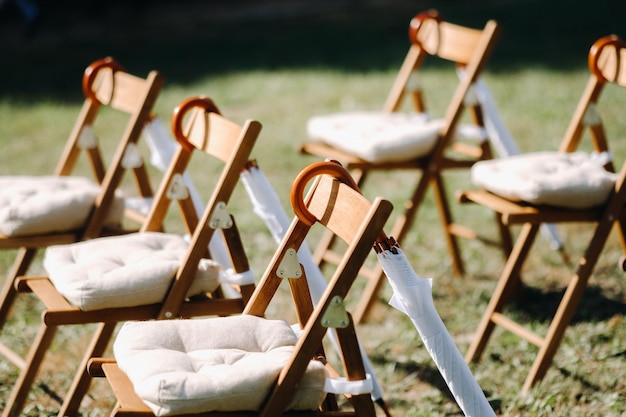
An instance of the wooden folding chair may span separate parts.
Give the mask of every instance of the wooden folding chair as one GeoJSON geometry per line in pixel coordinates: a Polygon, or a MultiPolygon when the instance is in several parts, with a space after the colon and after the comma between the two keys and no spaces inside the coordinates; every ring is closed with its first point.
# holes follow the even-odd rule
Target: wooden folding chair
{"type": "Polygon", "coordinates": [[[21,364],[22,369],[3,413],[3,417],[19,415],[40,366],[59,326],[74,324],[98,323],[96,330],[60,412],[62,416],[75,415],[91,380],[85,371],[88,358],[102,355],[118,323],[128,320],[168,319],[206,315],[227,315],[240,313],[254,288],[254,283],[233,217],[228,213],[228,202],[246,165],[261,128],[257,121],[249,120],[241,126],[221,116],[211,100],[204,98],[190,98],[174,110],[173,130],[179,144],[154,200],[146,221],[139,232],[121,236],[103,237],[69,245],[57,245],[47,249],[43,260],[49,276],[17,277],[17,291],[34,293],[44,305],[43,322],[28,354],[21,364]],[[210,257],[209,244],[217,228],[221,230],[228,245],[234,272],[231,280],[241,297],[223,297],[222,287],[211,284],[210,289],[201,280],[207,278],[216,279],[216,265],[203,259],[210,257]],[[204,174],[213,166],[221,166],[221,172],[216,176],[215,185],[201,218],[186,186],[192,156],[205,156],[201,169],[204,174]],[[188,244],[181,235],[162,232],[170,204],[176,201],[186,230],[191,237],[188,244]],[[161,288],[161,293],[153,294],[153,288],[161,288]]]}
{"type": "Polygon", "coordinates": [[[624,213],[626,164],[618,175],[613,173],[613,163],[609,160],[595,164],[590,162],[590,155],[576,152],[587,128],[596,153],[610,155],[602,121],[596,105],[604,88],[608,83],[626,87],[626,46],[617,36],[607,36],[596,41],[589,52],[588,61],[591,74],[588,83],[566,132],[558,153],[537,153],[477,163],[472,173],[473,181],[483,184],[484,189],[460,192],[459,196],[462,201],[481,204],[493,210],[504,226],[521,225],[521,230],[466,356],[468,362],[479,360],[496,325],[501,326],[537,346],[539,351],[523,386],[524,393],[544,377],[560,344],[565,331],[570,323],[614,224],[620,235],[622,248],[626,251],[624,213]],[[520,271],[542,223],[571,223],[590,222],[595,225],[593,234],[582,256],[562,298],[545,337],[537,335],[504,315],[503,310],[514,292],[521,285],[520,271]],[[525,186],[515,187],[517,174],[524,174],[537,193],[532,199],[524,192],[525,186]],[[497,189],[497,180],[507,184],[503,192],[511,193],[505,197],[497,189]],[[552,188],[549,182],[553,179],[563,182],[560,188],[552,188]],[[594,182],[585,184],[592,177],[594,182]]]}
{"type": "MultiPolygon", "coordinates": [[[[481,31],[443,21],[434,10],[416,15],[411,21],[409,31],[411,46],[385,104],[382,112],[341,113],[314,117],[308,122],[308,133],[312,141],[301,145],[301,152],[339,161],[351,171],[362,189],[366,178],[374,171],[419,171],[416,185],[406,185],[413,190],[405,205],[405,209],[393,226],[392,233],[400,243],[410,229],[429,186],[433,187],[455,274],[462,274],[464,269],[455,235],[462,230],[453,224],[442,176],[444,170],[470,167],[476,160],[492,158],[492,154],[484,129],[483,118],[479,104],[473,95],[472,87],[484,70],[499,33],[497,22],[489,21],[481,31]],[[464,72],[450,102],[443,120],[427,120],[424,99],[416,76],[428,56],[437,57],[455,64],[456,69],[464,72]],[[459,140],[459,127],[465,107],[470,110],[474,124],[483,135],[477,144],[459,140]],[[399,112],[403,97],[411,95],[416,113],[408,114],[399,112]]],[[[357,322],[365,321],[385,278],[378,264],[373,270],[364,270],[362,274],[369,279],[360,305],[355,312],[357,322]]],[[[332,251],[333,237],[328,233],[320,243],[315,253],[316,260],[321,264],[334,263],[332,251]]]]}
{"type": "MultiPolygon", "coordinates": [[[[53,176],[2,176],[0,180],[5,188],[2,193],[3,204],[11,204],[15,209],[2,212],[20,213],[16,227],[10,226],[16,222],[16,218],[3,219],[0,234],[0,249],[17,249],[18,253],[6,279],[0,295],[0,329],[4,325],[16,295],[14,284],[15,278],[27,272],[39,249],[52,245],[69,243],[96,237],[102,234],[124,233],[119,217],[108,218],[113,205],[118,212],[121,203],[115,194],[126,170],[132,170],[140,197],[151,197],[153,193],[145,166],[140,158],[135,158],[132,165],[124,162],[134,150],[145,124],[150,118],[151,111],[164,81],[158,72],[153,71],[144,79],[125,72],[119,63],[111,58],[105,58],[94,62],[85,70],[82,83],[85,100],[53,176]],[[129,120],[117,143],[114,155],[107,168],[98,138],[96,121],[100,111],[105,106],[126,116],[129,120]],[[51,211],[52,199],[58,199],[57,191],[64,192],[80,185],[81,189],[88,188],[94,197],[81,197],[86,203],[82,205],[83,217],[75,207],[56,206],[56,215],[51,211]],[[72,176],[84,150],[94,177],[93,188],[88,178],[77,178],[72,176]],[[6,190],[15,186],[16,180],[26,185],[29,189],[20,188],[13,196],[6,190]],[[19,192],[33,195],[34,199],[22,199],[19,192]],[[37,213],[43,211],[45,215],[28,213],[29,209],[37,213]],[[25,210],[29,217],[21,217],[25,210]],[[47,187],[59,187],[52,190],[47,187]],[[68,217],[74,218],[68,223],[68,217]]],[[[5,345],[0,345],[0,352],[11,357],[5,345]]],[[[141,220],[135,213],[127,211],[128,218],[141,220]]],[[[103,134],[108,139],[112,135],[103,134]]]]}
{"type": "MultiPolygon", "coordinates": [[[[329,369],[329,376],[336,378],[338,372],[325,358],[322,344],[325,333],[332,329],[337,332],[341,347],[340,352],[346,381],[357,383],[367,380],[357,343],[354,325],[350,314],[346,311],[344,302],[361,266],[377,241],[383,239],[382,229],[392,209],[391,203],[380,198],[370,202],[355,189],[356,185],[346,170],[333,162],[318,162],[304,169],[295,180],[291,193],[292,203],[296,216],[241,317],[250,316],[264,317],[268,312],[268,308],[284,278],[288,280],[302,334],[298,337],[293,350],[273,378],[258,408],[249,406],[247,399],[241,399],[240,408],[202,404],[203,409],[215,412],[190,411],[180,399],[177,404],[182,407],[176,411],[185,415],[222,416],[276,416],[280,415],[315,416],[376,416],[370,393],[354,390],[346,407],[339,407],[335,395],[328,394],[324,397],[325,388],[317,405],[308,409],[288,409],[288,405],[304,385],[303,376],[322,363],[329,369]],[[312,303],[305,273],[297,258],[297,251],[309,232],[320,225],[331,230],[348,244],[338,268],[333,273],[325,293],[316,306],[312,303]],[[302,194],[311,179],[316,179],[304,200],[302,194]]],[[[93,359],[88,368],[93,376],[106,376],[118,399],[118,403],[112,415],[119,416],[155,415],[136,392],[129,377],[114,360],[93,359]]],[[[197,337],[213,340],[223,339],[223,334],[204,334],[197,337]]],[[[265,361],[261,357],[250,371],[252,375],[265,361]]],[[[116,343],[116,354],[124,353],[117,346],[126,343],[118,339],[116,343]]],[[[142,355],[137,356],[137,360],[150,358],[142,355]]],[[[237,333],[237,327],[225,332],[237,333]]],[[[132,324],[142,328],[146,323],[132,324]]],[[[185,327],[185,323],[174,323],[185,327]]],[[[239,373],[236,378],[244,377],[239,373]]],[[[225,379],[230,380],[226,372],[225,379]]]]}

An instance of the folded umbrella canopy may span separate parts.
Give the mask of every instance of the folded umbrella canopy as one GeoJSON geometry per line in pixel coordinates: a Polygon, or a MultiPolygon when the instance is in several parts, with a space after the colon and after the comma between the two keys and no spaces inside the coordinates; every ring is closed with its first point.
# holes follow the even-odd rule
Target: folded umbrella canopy
{"type": "Polygon", "coordinates": [[[376,248],[378,259],[394,293],[389,302],[393,307],[406,314],[411,320],[460,408],[467,417],[480,417],[495,416],[494,412],[446,328],[435,307],[432,297],[432,280],[420,278],[413,269],[401,248],[393,238],[387,238],[379,242],[376,248]]]}

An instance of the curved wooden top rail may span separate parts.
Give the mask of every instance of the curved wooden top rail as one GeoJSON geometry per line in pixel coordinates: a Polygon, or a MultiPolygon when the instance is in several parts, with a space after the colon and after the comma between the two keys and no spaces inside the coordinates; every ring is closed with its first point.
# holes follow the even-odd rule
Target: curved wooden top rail
{"type": "Polygon", "coordinates": [[[83,93],[88,99],[102,103],[102,101],[98,99],[95,92],[92,88],[93,82],[95,81],[96,77],[101,70],[110,69],[113,74],[117,71],[122,71],[124,70],[120,63],[111,57],[107,57],[102,59],[95,61],[85,69],[82,82],[83,93]]]}
{"type": "MultiPolygon", "coordinates": [[[[427,45],[422,44],[420,36],[418,35],[421,30],[428,30],[431,26],[439,30],[439,25],[443,20],[437,10],[432,10],[425,11],[418,14],[410,21],[409,28],[409,39],[411,43],[415,44],[428,51],[427,45]]],[[[428,52],[434,54],[433,50],[428,52]]],[[[440,33],[437,33],[439,39],[440,33]]],[[[440,44],[439,40],[436,44],[440,44]]]]}
{"type": "Polygon", "coordinates": [[[427,54],[437,56],[443,59],[454,62],[458,65],[463,66],[468,65],[471,60],[475,58],[475,53],[487,35],[499,29],[496,21],[489,20],[482,29],[473,28],[452,23],[444,20],[436,10],[429,10],[418,14],[410,21],[408,34],[410,43],[427,54]]]}
{"type": "MultiPolygon", "coordinates": [[[[311,180],[320,175],[328,175],[336,179],[361,194],[359,187],[350,174],[341,164],[336,161],[320,161],[312,164],[303,169],[295,179],[291,189],[290,197],[293,208],[296,215],[301,222],[308,226],[311,226],[318,220],[308,209],[303,199],[306,186],[311,180]]],[[[382,230],[376,241],[375,246],[380,247],[389,248],[391,244],[396,242],[392,238],[388,238],[382,230]]]]}
{"type": "Polygon", "coordinates": [[[360,193],[358,186],[348,171],[340,164],[334,161],[322,161],[311,164],[302,170],[297,176],[291,188],[290,197],[292,206],[297,217],[308,226],[313,225],[317,219],[308,209],[303,199],[306,186],[313,178],[324,174],[329,175],[354,189],[360,193]]]}
{"type": "Polygon", "coordinates": [[[591,47],[588,57],[588,63],[590,71],[602,82],[610,82],[615,83],[621,86],[626,86],[626,45],[617,35],[610,35],[598,39],[591,47]]]}
{"type": "Polygon", "coordinates": [[[187,136],[183,130],[183,123],[186,115],[195,108],[200,108],[209,113],[221,114],[218,108],[211,99],[204,97],[191,97],[180,103],[174,110],[172,120],[172,130],[176,139],[187,151],[191,151],[193,149],[193,145],[189,141],[187,136]]]}

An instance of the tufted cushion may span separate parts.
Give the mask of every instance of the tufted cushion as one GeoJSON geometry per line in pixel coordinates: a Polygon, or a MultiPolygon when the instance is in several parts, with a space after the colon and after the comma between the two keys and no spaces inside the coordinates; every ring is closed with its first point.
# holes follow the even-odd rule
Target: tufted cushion
{"type": "MultiPolygon", "coordinates": [[[[259,410],[270,391],[280,371],[289,359],[298,337],[284,321],[270,320],[248,315],[206,319],[136,322],[127,323],[121,328],[114,344],[114,354],[120,368],[130,379],[138,396],[148,405],[157,416],[214,411],[230,411],[259,410]]],[[[311,361],[303,379],[299,384],[288,409],[305,410],[317,409],[324,398],[323,386],[327,375],[326,368],[319,362],[311,361]]]]}
{"type": "MultiPolygon", "coordinates": [[[[84,225],[90,213],[95,199],[101,190],[97,184],[86,178],[66,176],[1,176],[0,181],[0,233],[9,236],[23,236],[43,233],[62,232],[78,229],[84,225]]],[[[105,224],[116,224],[120,222],[123,214],[123,202],[122,198],[115,198],[105,224]]]]}
{"type": "MultiPolygon", "coordinates": [[[[147,232],[110,237],[100,238],[72,244],[51,246],[46,249],[43,264],[53,285],[70,303],[83,310],[91,310],[112,307],[126,307],[161,302],[169,289],[174,275],[180,265],[189,245],[182,237],[174,234],[147,232]]],[[[215,290],[219,283],[219,265],[212,260],[204,259],[200,262],[197,275],[190,290],[189,295],[215,290]]]]}
{"type": "Polygon", "coordinates": [[[524,201],[535,204],[543,204],[575,209],[582,209],[604,204],[614,187],[616,174],[606,171],[602,166],[603,161],[596,155],[580,152],[569,153],[553,152],[536,152],[504,158],[478,162],[471,168],[471,180],[475,185],[514,201],[524,201]]]}
{"type": "Polygon", "coordinates": [[[312,117],[307,123],[307,133],[310,139],[322,141],[341,150],[351,153],[367,161],[376,163],[408,160],[426,155],[432,150],[438,138],[438,134],[443,125],[443,120],[437,120],[427,121],[424,114],[390,113],[362,111],[330,114],[312,117]]]}

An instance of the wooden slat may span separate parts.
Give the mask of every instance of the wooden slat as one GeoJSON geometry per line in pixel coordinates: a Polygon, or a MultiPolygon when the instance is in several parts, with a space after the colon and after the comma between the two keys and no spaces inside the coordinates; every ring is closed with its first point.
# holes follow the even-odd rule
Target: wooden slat
{"type": "Polygon", "coordinates": [[[3,235],[0,235],[0,249],[14,249],[19,247],[30,248],[40,248],[55,245],[72,243],[77,241],[79,232],[73,232],[69,233],[65,233],[31,236],[21,236],[11,237],[3,235]]]}
{"type": "Polygon", "coordinates": [[[26,366],[26,361],[13,350],[4,344],[0,342],[0,353],[7,359],[20,369],[24,369],[26,366]]]}
{"type": "MultiPolygon", "coordinates": [[[[345,167],[350,170],[362,170],[373,171],[378,170],[382,171],[393,170],[423,170],[427,165],[428,160],[425,158],[417,158],[412,160],[374,163],[366,161],[351,154],[342,151],[338,149],[325,144],[321,142],[309,142],[299,146],[299,151],[306,154],[319,156],[325,159],[329,159],[338,161],[345,167]]],[[[443,162],[446,166],[455,167],[460,166],[454,161],[447,162],[447,160],[443,162]]],[[[463,168],[467,165],[463,161],[463,168]]]]}
{"type": "Polygon", "coordinates": [[[512,320],[500,313],[494,312],[491,317],[491,321],[533,344],[538,347],[541,347],[545,343],[543,338],[532,332],[518,323],[512,320]]]}
{"type": "Polygon", "coordinates": [[[537,214],[538,210],[533,207],[523,206],[484,190],[465,190],[457,193],[457,201],[464,203],[471,202],[486,206],[499,213],[505,213],[509,214],[514,213],[524,214],[529,216],[537,214]]]}
{"type": "Polygon", "coordinates": [[[132,388],[132,384],[125,373],[123,373],[115,363],[102,363],[102,370],[115,394],[121,409],[130,410],[148,413],[151,415],[151,411],[144,402],[140,399],[132,388]]]}
{"type": "MultiPolygon", "coordinates": [[[[104,359],[98,364],[111,386],[118,400],[118,404],[113,415],[120,416],[153,416],[153,414],[147,406],[136,394],[132,387],[132,383],[126,375],[122,372],[114,361],[104,359]]],[[[318,416],[331,417],[345,417],[356,416],[356,412],[352,411],[333,411],[321,413],[318,411],[290,411],[280,415],[287,417],[303,417],[307,416],[312,417],[318,416]]],[[[249,417],[258,416],[257,412],[247,411],[239,411],[237,412],[216,412],[193,414],[192,416],[196,417],[204,415],[214,417],[249,417]]],[[[180,417],[191,416],[187,414],[180,417]]]]}
{"type": "Polygon", "coordinates": [[[24,284],[45,304],[47,311],[70,310],[74,312],[79,311],[79,309],[71,305],[56,289],[50,280],[37,277],[32,279],[27,277],[25,278],[18,278],[20,285],[24,284]]]}
{"type": "Polygon", "coordinates": [[[598,221],[603,212],[603,208],[583,210],[568,209],[546,206],[531,206],[509,200],[484,190],[466,190],[457,193],[457,200],[463,203],[473,202],[487,207],[502,215],[502,222],[507,225],[526,223],[531,223],[535,224],[544,223],[575,222],[591,222],[598,221]]]}
{"type": "Polygon", "coordinates": [[[299,151],[306,154],[324,156],[322,157],[341,161],[342,165],[347,165],[351,163],[356,164],[362,163],[360,164],[370,165],[365,161],[353,155],[342,151],[336,148],[329,146],[322,142],[308,142],[300,146],[299,151]]]}
{"type": "Polygon", "coordinates": [[[68,304],[68,308],[54,311],[52,310],[45,311],[43,316],[45,324],[50,326],[55,325],[57,326],[69,324],[81,324],[105,322],[109,323],[132,320],[146,320],[153,319],[158,311],[159,305],[156,304],[133,307],[85,311],[68,304]]]}

